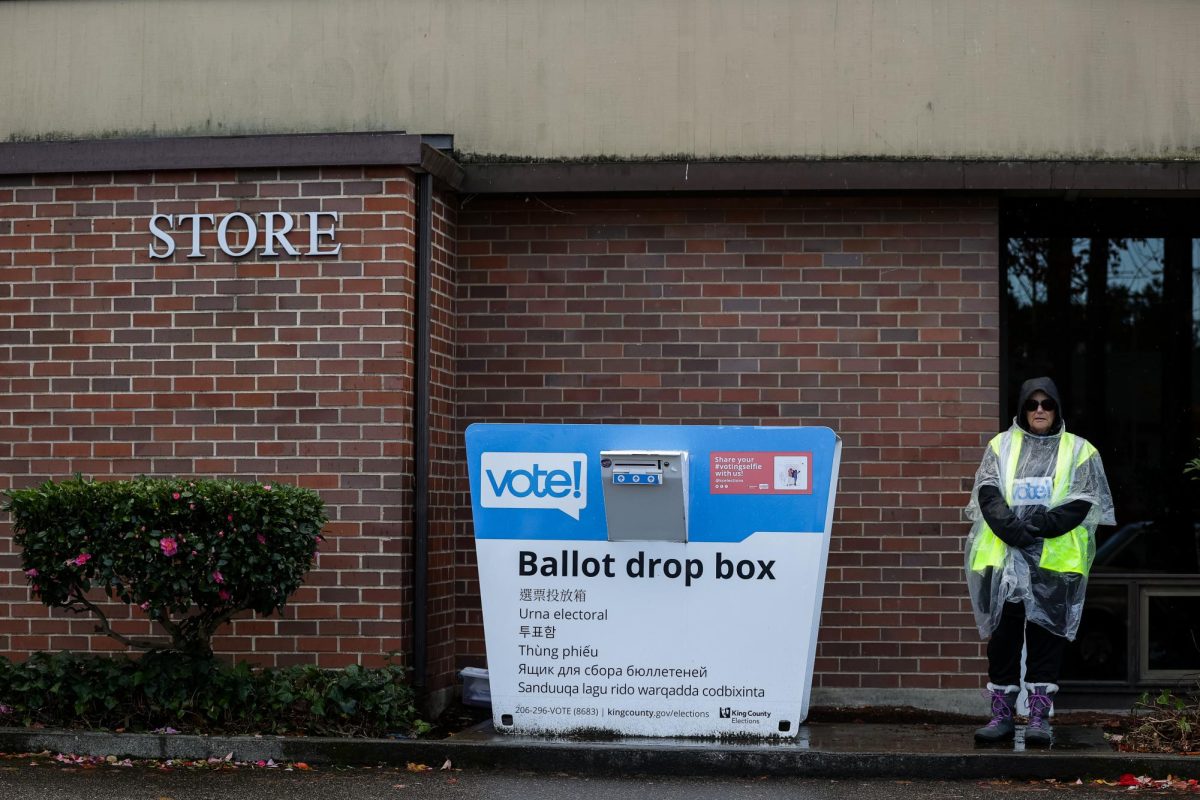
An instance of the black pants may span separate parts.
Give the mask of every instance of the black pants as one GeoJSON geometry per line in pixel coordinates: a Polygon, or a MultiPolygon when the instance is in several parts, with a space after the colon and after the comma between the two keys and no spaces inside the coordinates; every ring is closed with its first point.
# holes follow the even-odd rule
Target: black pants
{"type": "Polygon", "coordinates": [[[989,681],[998,686],[1019,685],[1022,644],[1026,645],[1026,667],[1025,682],[1031,684],[1057,683],[1068,639],[1052,633],[1035,623],[1026,623],[1024,604],[1007,602],[1004,606],[999,623],[988,643],[989,681]]]}

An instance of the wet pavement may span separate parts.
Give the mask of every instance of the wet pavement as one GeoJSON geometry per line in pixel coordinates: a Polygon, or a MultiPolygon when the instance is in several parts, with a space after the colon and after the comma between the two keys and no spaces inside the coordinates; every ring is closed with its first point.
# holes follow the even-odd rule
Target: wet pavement
{"type": "Polygon", "coordinates": [[[848,779],[908,779],[971,780],[994,779],[1114,780],[1122,774],[1200,777],[1199,757],[1115,752],[1098,726],[1056,723],[1054,747],[1025,749],[1021,726],[1015,741],[983,748],[973,743],[974,724],[894,724],[839,722],[802,725],[795,739],[768,741],[729,741],[641,738],[589,741],[497,734],[487,723],[443,740],[384,740],[89,733],[0,729],[0,751],[68,753],[154,759],[231,759],[242,762],[271,761],[278,764],[301,762],[314,766],[359,765],[402,767],[409,763],[439,765],[449,761],[459,768],[587,775],[700,776],[761,776],[848,779]]]}
{"type": "MultiPolygon", "coordinates": [[[[1025,727],[1020,724],[1012,741],[991,745],[982,745],[974,742],[974,731],[978,724],[965,725],[927,725],[903,726],[904,737],[891,735],[884,725],[871,726],[866,730],[855,730],[840,726],[828,731],[818,728],[813,736],[813,746],[828,749],[868,748],[875,752],[918,752],[941,753],[996,751],[1024,752],[1026,748],[1024,737],[1025,727]]],[[[1103,730],[1097,726],[1055,725],[1054,730],[1054,745],[1048,750],[1043,747],[1030,748],[1032,753],[1113,753],[1113,746],[1105,739],[1103,730]]]]}
{"type": "MultiPolygon", "coordinates": [[[[671,739],[631,737],[616,738],[603,743],[613,747],[648,748],[710,749],[716,746],[751,749],[816,751],[833,753],[958,754],[989,752],[1025,752],[1024,727],[1019,725],[1014,740],[993,745],[976,745],[973,735],[976,725],[943,724],[825,723],[800,726],[794,739],[760,740],[745,742],[704,739],[671,739]]],[[[1104,737],[1102,729],[1094,726],[1058,725],[1055,729],[1055,741],[1052,748],[1030,748],[1035,753],[1113,753],[1113,748],[1104,737]]],[[[560,745],[565,742],[596,743],[589,740],[565,740],[548,737],[524,737],[496,733],[489,721],[450,738],[455,741],[497,745],[519,741],[560,745]]]]}
{"type": "Polygon", "coordinates": [[[742,777],[601,776],[453,769],[413,773],[404,768],[371,768],[293,772],[278,770],[170,770],[144,767],[85,770],[24,763],[7,767],[0,759],[0,796],[7,800],[218,800],[244,796],[261,800],[373,800],[398,797],[425,800],[563,800],[610,800],[615,797],[663,800],[995,800],[997,795],[1046,798],[1046,792],[1066,793],[1074,800],[1112,797],[1118,793],[1127,794],[1127,787],[1098,782],[895,780],[883,777],[861,780],[750,776],[742,777]]]}

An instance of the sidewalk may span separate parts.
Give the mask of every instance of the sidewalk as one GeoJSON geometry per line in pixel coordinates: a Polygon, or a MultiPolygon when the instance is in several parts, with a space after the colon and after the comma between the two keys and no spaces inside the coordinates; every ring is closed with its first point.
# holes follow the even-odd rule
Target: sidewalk
{"type": "Polygon", "coordinates": [[[437,767],[449,759],[455,767],[600,774],[715,775],[762,775],[835,778],[980,779],[1115,779],[1125,773],[1155,777],[1200,777],[1200,757],[1114,752],[1096,727],[1055,725],[1056,745],[1050,750],[1024,750],[1021,728],[1015,742],[1001,747],[979,748],[972,741],[973,726],[852,723],[802,725],[797,738],[770,744],[627,738],[601,742],[499,735],[486,723],[444,740],[402,740],[122,734],[0,728],[0,751],[65,753],[139,758],[196,760],[232,754],[235,760],[401,766],[413,761],[437,767]]]}

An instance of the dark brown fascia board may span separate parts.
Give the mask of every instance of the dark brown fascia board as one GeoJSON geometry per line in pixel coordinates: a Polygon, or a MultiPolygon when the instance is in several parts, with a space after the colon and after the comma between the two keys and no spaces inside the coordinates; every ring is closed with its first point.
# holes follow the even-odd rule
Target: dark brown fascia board
{"type": "Polygon", "coordinates": [[[1200,191],[1200,161],[1140,161],[835,160],[520,162],[459,164],[446,154],[422,142],[421,135],[399,132],[199,136],[0,143],[0,175],[195,169],[386,165],[406,166],[429,173],[450,187],[468,194],[833,191],[977,191],[1194,193],[1200,191]]]}
{"type": "Polygon", "coordinates": [[[457,165],[447,156],[423,143],[420,135],[395,132],[372,133],[287,134],[238,136],[138,138],[0,143],[0,174],[17,175],[31,174],[147,171],[159,170],[388,165],[426,170],[457,188],[452,181],[457,165]]]}
{"type": "Polygon", "coordinates": [[[463,165],[466,177],[461,189],[466,194],[699,192],[862,191],[948,191],[1153,192],[1176,193],[1200,191],[1200,161],[1142,162],[914,160],[799,160],[795,161],[583,162],[481,163],[463,165]]]}
{"type": "Polygon", "coordinates": [[[437,180],[456,190],[461,189],[465,176],[465,172],[459,164],[443,152],[427,144],[421,144],[421,156],[419,166],[421,170],[430,174],[437,180]]]}

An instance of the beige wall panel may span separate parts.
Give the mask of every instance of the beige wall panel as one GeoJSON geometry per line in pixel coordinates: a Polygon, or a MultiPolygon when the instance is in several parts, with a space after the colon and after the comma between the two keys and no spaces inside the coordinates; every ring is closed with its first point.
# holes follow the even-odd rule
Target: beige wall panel
{"type": "Polygon", "coordinates": [[[463,153],[548,158],[665,156],[1193,158],[1200,152],[1200,2],[1190,0],[461,0],[11,0],[0,7],[0,139],[170,134],[391,130],[452,133],[463,153]]]}

